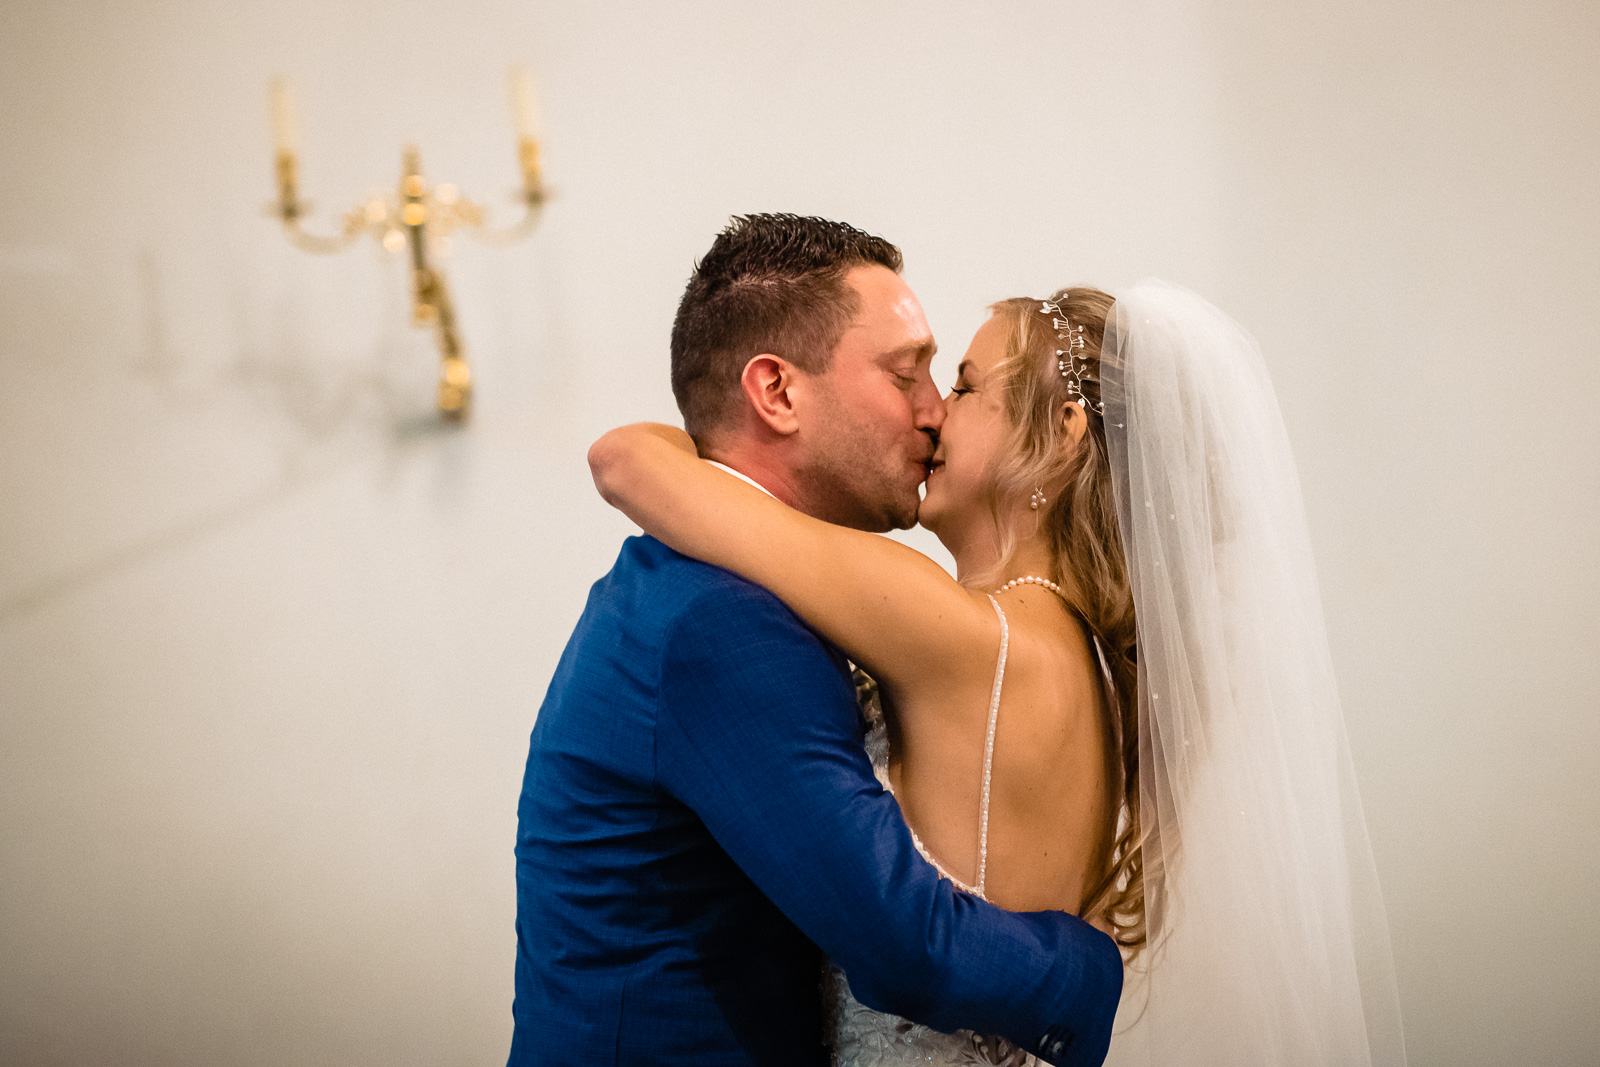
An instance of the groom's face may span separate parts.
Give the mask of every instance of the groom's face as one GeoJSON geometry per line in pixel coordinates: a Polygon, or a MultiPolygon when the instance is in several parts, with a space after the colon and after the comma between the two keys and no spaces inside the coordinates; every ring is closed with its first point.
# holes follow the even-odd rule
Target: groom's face
{"type": "Polygon", "coordinates": [[[916,523],[919,494],[944,416],[944,404],[929,372],[936,346],[919,302],[900,276],[883,266],[857,266],[845,278],[857,296],[858,310],[836,347],[828,370],[812,378],[800,430],[805,446],[798,476],[806,481],[809,496],[820,504],[819,516],[858,529],[877,531],[908,528],[916,523]]]}

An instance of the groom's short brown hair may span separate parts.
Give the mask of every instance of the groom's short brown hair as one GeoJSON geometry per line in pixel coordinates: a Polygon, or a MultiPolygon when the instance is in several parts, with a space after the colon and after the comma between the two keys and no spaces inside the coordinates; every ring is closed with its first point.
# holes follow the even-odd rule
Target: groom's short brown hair
{"type": "Polygon", "coordinates": [[[735,217],[696,266],[678,307],[671,337],[671,384],[687,430],[697,441],[726,422],[737,407],[742,371],[750,359],[765,352],[782,357],[809,374],[827,370],[832,353],[856,311],[856,295],[844,281],[845,274],[855,266],[879,264],[898,273],[903,265],[900,250],[888,242],[844,223],[790,214],[755,214],[735,217]]]}

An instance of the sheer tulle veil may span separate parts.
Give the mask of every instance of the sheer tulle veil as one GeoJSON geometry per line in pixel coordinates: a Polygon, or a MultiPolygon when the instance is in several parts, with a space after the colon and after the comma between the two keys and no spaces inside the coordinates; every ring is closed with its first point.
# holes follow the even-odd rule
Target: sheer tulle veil
{"type": "Polygon", "coordinates": [[[1138,620],[1141,797],[1150,945],[1131,967],[1110,1063],[1182,1067],[1404,1065],[1405,1055],[1387,926],[1346,740],[1293,456],[1266,369],[1253,340],[1223,313],[1186,289],[1149,279],[1118,295],[1103,343],[1102,398],[1119,517],[1138,620]]]}

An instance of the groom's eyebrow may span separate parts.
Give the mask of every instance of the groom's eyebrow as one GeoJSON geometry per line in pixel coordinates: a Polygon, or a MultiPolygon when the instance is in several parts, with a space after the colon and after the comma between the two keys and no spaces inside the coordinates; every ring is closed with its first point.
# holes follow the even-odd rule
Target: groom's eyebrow
{"type": "Polygon", "coordinates": [[[936,343],[931,337],[921,341],[908,344],[892,350],[885,355],[889,358],[897,358],[903,356],[911,356],[918,359],[931,359],[938,349],[936,343]]]}

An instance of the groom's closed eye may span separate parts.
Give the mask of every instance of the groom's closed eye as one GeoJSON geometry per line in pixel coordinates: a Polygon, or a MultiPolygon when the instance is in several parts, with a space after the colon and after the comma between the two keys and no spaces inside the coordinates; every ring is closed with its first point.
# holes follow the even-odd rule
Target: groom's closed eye
{"type": "Polygon", "coordinates": [[[919,380],[919,373],[920,369],[917,362],[902,360],[889,365],[886,369],[895,380],[898,387],[904,389],[909,389],[915,386],[919,380]]]}
{"type": "Polygon", "coordinates": [[[930,341],[907,345],[879,354],[877,361],[879,366],[898,379],[907,380],[914,383],[925,374],[936,351],[936,346],[930,341]]]}

